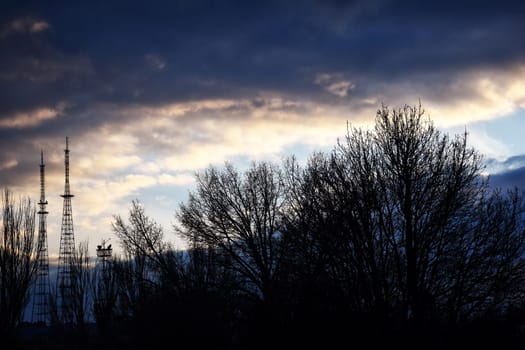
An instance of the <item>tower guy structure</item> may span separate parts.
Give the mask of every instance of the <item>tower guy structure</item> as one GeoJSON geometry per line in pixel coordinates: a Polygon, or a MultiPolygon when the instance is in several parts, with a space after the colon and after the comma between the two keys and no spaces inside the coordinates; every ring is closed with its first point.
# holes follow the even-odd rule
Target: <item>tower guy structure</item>
{"type": "Polygon", "coordinates": [[[48,244],[47,241],[47,213],[46,206],[48,203],[45,197],[45,167],[42,150],[41,154],[40,173],[40,199],[38,203],[39,207],[38,215],[39,219],[38,244],[38,253],[37,274],[33,299],[32,316],[32,322],[39,323],[47,324],[49,321],[49,301],[50,295],[49,272],[48,244]]]}
{"type": "Polygon", "coordinates": [[[69,172],[69,154],[68,139],[66,136],[65,161],[65,187],[63,196],[63,209],[60,240],[57,279],[57,304],[59,315],[62,321],[68,322],[72,321],[73,284],[72,265],[72,261],[75,249],[71,198],[74,196],[70,193],[69,172]]]}

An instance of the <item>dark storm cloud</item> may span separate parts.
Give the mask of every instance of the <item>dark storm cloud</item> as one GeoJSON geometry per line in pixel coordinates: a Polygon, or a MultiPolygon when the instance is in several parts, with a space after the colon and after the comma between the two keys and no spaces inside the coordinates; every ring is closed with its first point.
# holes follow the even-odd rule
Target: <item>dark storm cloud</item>
{"type": "Polygon", "coordinates": [[[335,105],[377,94],[383,85],[410,82],[416,91],[435,90],[437,98],[444,100],[458,94],[469,95],[469,91],[451,91],[447,86],[460,72],[484,68],[512,66],[524,62],[525,5],[520,1],[499,2],[487,1],[331,1],[123,1],[105,2],[83,1],[6,1],[0,14],[0,120],[9,120],[22,113],[31,116],[44,109],[56,111],[56,116],[41,123],[15,128],[0,124],[0,145],[4,150],[0,158],[1,164],[10,164],[11,152],[34,147],[28,140],[37,136],[61,139],[66,133],[71,137],[106,123],[124,123],[129,118],[141,118],[134,114],[118,113],[119,108],[133,106],[154,106],[191,100],[224,98],[253,99],[263,90],[304,100],[329,102],[335,105]]]}
{"type": "MultiPolygon", "coordinates": [[[[49,211],[56,214],[55,240],[57,244],[64,165],[63,152],[66,135],[70,138],[72,180],[75,197],[77,232],[105,233],[111,214],[118,213],[132,196],[148,197],[147,192],[174,193],[164,185],[189,184],[190,172],[227,159],[250,159],[278,156],[290,149],[306,150],[326,146],[343,133],[347,120],[365,124],[371,120],[379,103],[414,103],[420,97],[432,107],[440,107],[445,122],[487,120],[525,106],[521,77],[525,77],[524,10],[523,2],[354,0],[254,1],[154,0],[78,1],[4,0],[0,7],[0,184],[38,198],[40,150],[44,150],[49,211]]],[[[494,174],[495,183],[510,184],[522,177],[522,172],[494,174]]]]}
{"type": "Polygon", "coordinates": [[[434,72],[433,83],[438,84],[437,76],[444,82],[460,70],[514,63],[523,60],[524,48],[522,36],[518,34],[525,31],[522,3],[470,2],[442,1],[438,2],[400,1],[331,1],[251,2],[215,1],[131,2],[127,1],[93,2],[65,1],[14,5],[3,14],[3,24],[10,23],[17,18],[31,18],[49,23],[48,30],[37,33],[12,33],[1,42],[3,52],[0,90],[7,101],[2,108],[3,113],[67,100],[77,106],[103,102],[119,104],[137,103],[154,105],[171,101],[216,97],[249,95],[265,89],[314,98],[320,94],[319,87],[313,84],[316,74],[324,72],[343,72],[359,84],[355,94],[363,93],[379,82],[423,78],[434,72]]]}

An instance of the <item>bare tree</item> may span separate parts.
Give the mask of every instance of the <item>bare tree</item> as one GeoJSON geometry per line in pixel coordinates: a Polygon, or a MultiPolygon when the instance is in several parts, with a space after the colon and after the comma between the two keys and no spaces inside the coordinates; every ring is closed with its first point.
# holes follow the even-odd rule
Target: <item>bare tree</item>
{"type": "Polygon", "coordinates": [[[175,251],[170,243],[165,241],[162,227],[146,214],[144,207],[138,200],[133,200],[131,206],[128,217],[128,224],[119,216],[114,216],[113,231],[119,240],[124,252],[124,260],[117,263],[116,270],[122,287],[119,296],[122,307],[132,312],[150,296],[161,291],[172,294],[180,293],[180,289],[183,285],[182,281],[184,272],[181,253],[175,251]]]}
{"type": "Polygon", "coordinates": [[[114,270],[117,280],[117,298],[115,306],[115,316],[123,320],[130,319],[136,315],[140,307],[145,301],[151,286],[145,280],[142,274],[141,261],[136,259],[131,259],[116,257],[113,262],[114,270]]]}
{"type": "Polygon", "coordinates": [[[345,138],[338,143],[331,154],[315,154],[304,170],[289,166],[287,179],[300,179],[300,185],[290,186],[290,232],[295,232],[295,247],[307,246],[318,257],[317,262],[345,294],[353,309],[369,312],[379,309],[386,315],[399,315],[401,319],[419,321],[449,313],[453,309],[465,316],[484,311],[490,305],[497,308],[516,295],[523,268],[523,213],[522,198],[516,194],[509,197],[492,195],[486,178],[481,175],[481,157],[474,149],[467,147],[467,133],[451,138],[438,131],[419,105],[391,110],[384,106],[377,111],[375,129],[369,131],[349,127],[345,138]],[[496,274],[500,289],[490,282],[496,280],[496,274]]]}
{"type": "Polygon", "coordinates": [[[282,253],[280,242],[282,231],[282,221],[284,201],[284,186],[280,170],[275,165],[264,163],[255,163],[242,175],[228,162],[222,170],[211,166],[197,176],[197,189],[190,196],[188,204],[182,204],[176,216],[179,220],[180,226],[176,227],[177,232],[188,240],[190,244],[216,249],[226,254],[231,260],[234,268],[245,281],[246,288],[266,300],[271,297],[280,268],[282,253]]]}
{"type": "Polygon", "coordinates": [[[516,189],[505,192],[498,189],[488,191],[479,197],[474,210],[465,214],[466,218],[455,231],[455,239],[449,240],[443,261],[443,268],[439,273],[439,283],[435,283],[441,292],[435,294],[444,297],[440,302],[449,320],[453,322],[464,321],[490,313],[502,316],[511,306],[521,304],[525,295],[525,196],[516,189]]]}
{"type": "Polygon", "coordinates": [[[87,241],[83,242],[80,242],[78,248],[74,250],[70,263],[71,276],[70,301],[68,304],[69,309],[66,314],[73,316],[71,320],[78,330],[83,331],[86,323],[91,318],[90,311],[92,308],[92,287],[93,273],[92,264],[90,260],[88,245],[87,241]]]}
{"type": "MultiPolygon", "coordinates": [[[[444,292],[438,280],[451,245],[458,241],[463,244],[463,232],[460,228],[467,224],[473,213],[480,210],[479,203],[487,188],[487,184],[480,174],[482,169],[481,157],[474,149],[467,147],[467,134],[459,135],[452,139],[438,131],[429,119],[425,118],[422,107],[406,107],[391,111],[384,107],[378,112],[373,140],[376,151],[375,158],[380,170],[373,173],[379,183],[377,201],[382,204],[377,216],[380,220],[381,231],[389,241],[393,264],[396,268],[397,287],[402,296],[408,317],[416,320],[426,317],[426,306],[435,304],[435,299],[444,292]]],[[[501,252],[480,247],[479,255],[488,260],[501,252]]],[[[356,143],[348,136],[346,145],[341,148],[343,154],[349,154],[356,143]]],[[[474,238],[480,243],[495,232],[484,232],[474,238]]]]}
{"type": "Polygon", "coordinates": [[[27,302],[31,284],[37,268],[38,243],[35,234],[35,227],[36,209],[29,199],[23,199],[15,200],[10,190],[5,189],[1,196],[2,206],[2,223],[0,235],[0,334],[12,335],[21,318],[27,302]]]}

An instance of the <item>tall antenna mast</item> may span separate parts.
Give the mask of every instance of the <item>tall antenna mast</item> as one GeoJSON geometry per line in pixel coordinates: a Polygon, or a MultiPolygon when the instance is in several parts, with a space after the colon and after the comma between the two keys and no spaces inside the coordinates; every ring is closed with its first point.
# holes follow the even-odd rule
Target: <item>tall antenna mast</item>
{"type": "Polygon", "coordinates": [[[61,231],[58,266],[57,279],[57,303],[59,314],[64,322],[72,322],[72,296],[72,273],[71,269],[72,265],[72,260],[75,248],[73,224],[71,199],[73,196],[70,191],[69,174],[69,154],[68,137],[66,137],[65,160],[65,187],[63,196],[63,210],[61,231]]]}
{"type": "Polygon", "coordinates": [[[40,176],[40,199],[38,203],[39,207],[38,213],[39,217],[38,246],[38,252],[37,275],[33,304],[32,315],[33,322],[47,324],[49,321],[49,299],[50,295],[49,276],[49,262],[48,255],[47,232],[47,213],[46,206],[48,203],[45,197],[45,166],[43,156],[43,151],[41,151],[40,176]]]}

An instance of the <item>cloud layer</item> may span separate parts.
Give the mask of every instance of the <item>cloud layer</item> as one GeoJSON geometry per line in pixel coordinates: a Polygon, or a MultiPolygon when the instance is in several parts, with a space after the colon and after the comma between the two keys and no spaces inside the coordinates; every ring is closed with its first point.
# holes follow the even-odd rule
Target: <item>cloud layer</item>
{"type": "MultiPolygon", "coordinates": [[[[498,124],[498,120],[525,114],[525,47],[521,33],[525,33],[525,7],[522,2],[447,1],[433,2],[376,0],[347,2],[306,0],[251,2],[234,1],[112,2],[112,6],[85,1],[7,2],[0,16],[0,184],[34,198],[38,195],[38,165],[41,148],[45,154],[50,202],[50,242],[58,242],[63,180],[63,149],[66,136],[70,136],[74,216],[78,237],[89,237],[94,247],[102,237],[110,236],[112,214],[125,214],[131,198],[144,198],[169,232],[172,214],[193,183],[193,171],[231,159],[241,164],[253,159],[277,160],[291,150],[329,149],[345,131],[346,121],[358,126],[372,125],[376,109],[383,103],[393,107],[421,102],[437,126],[451,130],[481,123],[498,124]]],[[[525,145],[512,147],[475,127],[470,141],[484,153],[504,159],[516,151],[525,153],[525,145]]],[[[51,253],[58,251],[57,243],[50,244],[51,253]]]]}

